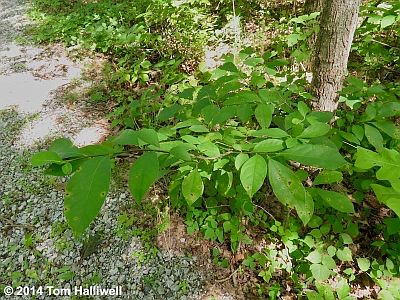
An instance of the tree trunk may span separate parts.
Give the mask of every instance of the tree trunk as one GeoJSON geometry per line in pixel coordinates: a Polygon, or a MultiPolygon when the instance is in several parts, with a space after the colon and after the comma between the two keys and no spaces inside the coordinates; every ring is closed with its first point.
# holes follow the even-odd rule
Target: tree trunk
{"type": "MultiPolygon", "coordinates": [[[[306,0],[304,6],[304,13],[309,15],[315,12],[317,12],[321,13],[323,8],[323,6],[326,1],[327,0],[306,0]]],[[[309,61],[307,63],[306,67],[308,72],[311,72],[312,65],[313,63],[313,59],[315,52],[315,45],[317,38],[317,34],[315,31],[308,39],[308,41],[307,41],[309,49],[311,49],[309,61]]],[[[320,16],[318,16],[316,20],[320,23],[320,16]]]]}
{"type": "Polygon", "coordinates": [[[323,7],[323,5],[325,1],[323,0],[306,0],[304,5],[305,11],[306,14],[310,14],[314,12],[321,12],[323,7]]]}
{"type": "Polygon", "coordinates": [[[348,59],[354,35],[358,20],[358,13],[361,0],[325,0],[320,19],[320,30],[317,37],[312,68],[313,77],[312,82],[312,86],[318,100],[318,109],[324,111],[334,111],[337,107],[338,91],[341,90],[344,78],[346,74],[348,59]]]}

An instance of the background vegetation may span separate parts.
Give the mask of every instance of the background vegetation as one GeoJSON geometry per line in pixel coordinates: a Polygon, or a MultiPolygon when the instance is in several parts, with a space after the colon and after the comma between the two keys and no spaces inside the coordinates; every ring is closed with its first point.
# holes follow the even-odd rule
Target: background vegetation
{"type": "Polygon", "coordinates": [[[334,112],[314,111],[308,71],[311,52],[308,38],[318,31],[318,13],[306,14],[301,1],[211,1],[205,0],[97,1],[35,0],[31,14],[40,24],[31,31],[40,43],[59,42],[77,49],[84,55],[99,52],[108,58],[102,78],[90,92],[92,101],[113,103],[109,116],[116,134],[103,143],[78,149],[65,139],[55,140],[48,150],[36,154],[32,159],[34,166],[46,166],[46,173],[58,176],[71,176],[65,192],[65,217],[77,237],[81,237],[103,204],[113,172],[120,168],[116,158],[132,162],[127,185],[139,206],[151,187],[162,178],[168,188],[165,194],[168,204],[183,216],[189,233],[201,232],[205,238],[221,245],[210,251],[217,265],[257,275],[258,279],[249,288],[249,293],[272,299],[288,294],[314,299],[351,299],[362,296],[360,290],[380,286],[370,296],[383,299],[399,299],[400,245],[400,149],[399,20],[400,4],[396,1],[365,1],[361,8],[359,25],[352,46],[346,83],[340,94],[338,111],[334,112]],[[213,68],[203,60],[210,52],[217,53],[219,49],[228,49],[224,55],[216,55],[213,68]],[[221,250],[225,246],[239,258],[228,261],[221,250]],[[89,178],[93,184],[82,186],[89,178]]]}

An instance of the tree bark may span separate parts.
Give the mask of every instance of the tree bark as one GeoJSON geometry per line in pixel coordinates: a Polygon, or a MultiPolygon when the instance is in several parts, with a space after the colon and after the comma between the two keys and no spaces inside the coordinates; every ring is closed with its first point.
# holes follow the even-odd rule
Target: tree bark
{"type": "Polygon", "coordinates": [[[306,14],[310,14],[314,12],[321,12],[323,7],[324,0],[306,0],[304,5],[305,11],[306,14]]]}
{"type": "Polygon", "coordinates": [[[358,21],[358,13],[361,0],[325,0],[320,18],[320,28],[315,45],[314,58],[312,64],[312,72],[313,74],[312,85],[314,92],[317,97],[319,110],[326,111],[335,111],[337,107],[338,92],[342,87],[347,68],[347,64],[355,31],[358,21]]]}

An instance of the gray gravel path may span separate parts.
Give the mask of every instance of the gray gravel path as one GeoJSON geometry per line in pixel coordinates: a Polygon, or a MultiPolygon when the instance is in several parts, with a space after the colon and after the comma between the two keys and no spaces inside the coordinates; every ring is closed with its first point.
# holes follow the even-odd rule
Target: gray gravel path
{"type": "MultiPolygon", "coordinates": [[[[121,286],[123,295],[116,299],[199,299],[204,281],[203,276],[196,271],[196,258],[176,257],[152,247],[144,247],[142,241],[131,233],[135,226],[121,231],[121,222],[117,218],[124,213],[132,201],[127,192],[114,190],[108,197],[102,211],[89,232],[84,242],[75,241],[63,217],[63,181],[43,175],[41,171],[30,166],[30,157],[37,147],[42,147],[44,136],[37,137],[35,147],[19,142],[34,135],[32,124],[45,116],[65,117],[62,121],[52,128],[52,136],[72,136],[96,120],[85,114],[79,112],[79,107],[74,109],[76,115],[67,115],[69,111],[49,93],[39,111],[34,114],[21,113],[18,109],[0,109],[0,299],[48,299],[61,297],[51,297],[45,294],[32,297],[7,297],[2,293],[6,285],[35,287],[48,286],[71,289],[77,286],[98,286],[106,287],[121,286]]],[[[0,0],[0,45],[12,44],[12,40],[19,34],[27,23],[23,14],[27,8],[23,1],[0,0]]],[[[0,77],[8,78],[22,71],[11,67],[10,60],[0,58],[0,77]]],[[[17,60],[28,63],[39,53],[26,51],[27,47],[20,47],[17,60]]],[[[46,58],[50,66],[53,62],[51,56],[46,58]]],[[[0,89],[0,105],[2,94],[5,90],[0,89]]],[[[29,68],[21,72],[33,72],[29,68]]],[[[71,295],[64,299],[75,299],[71,295]]],[[[21,89],[28,88],[22,84],[21,89]]]]}

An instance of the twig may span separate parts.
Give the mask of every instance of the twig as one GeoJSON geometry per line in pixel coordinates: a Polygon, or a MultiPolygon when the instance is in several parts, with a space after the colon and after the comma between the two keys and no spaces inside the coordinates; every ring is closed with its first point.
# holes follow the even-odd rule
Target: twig
{"type": "Polygon", "coordinates": [[[7,230],[9,228],[15,227],[18,228],[25,228],[30,230],[34,230],[36,228],[32,225],[28,224],[19,224],[15,223],[8,219],[1,217],[0,220],[7,223],[8,224],[4,226],[0,229],[7,230]]]}
{"type": "Polygon", "coordinates": [[[266,213],[275,221],[276,221],[276,218],[270,213],[265,209],[264,208],[260,206],[255,204],[256,207],[260,209],[261,209],[266,213]]]}
{"type": "Polygon", "coordinates": [[[240,268],[237,268],[236,270],[231,273],[228,277],[221,279],[216,279],[215,281],[219,283],[221,283],[227,281],[233,277],[238,271],[240,268]]]}

